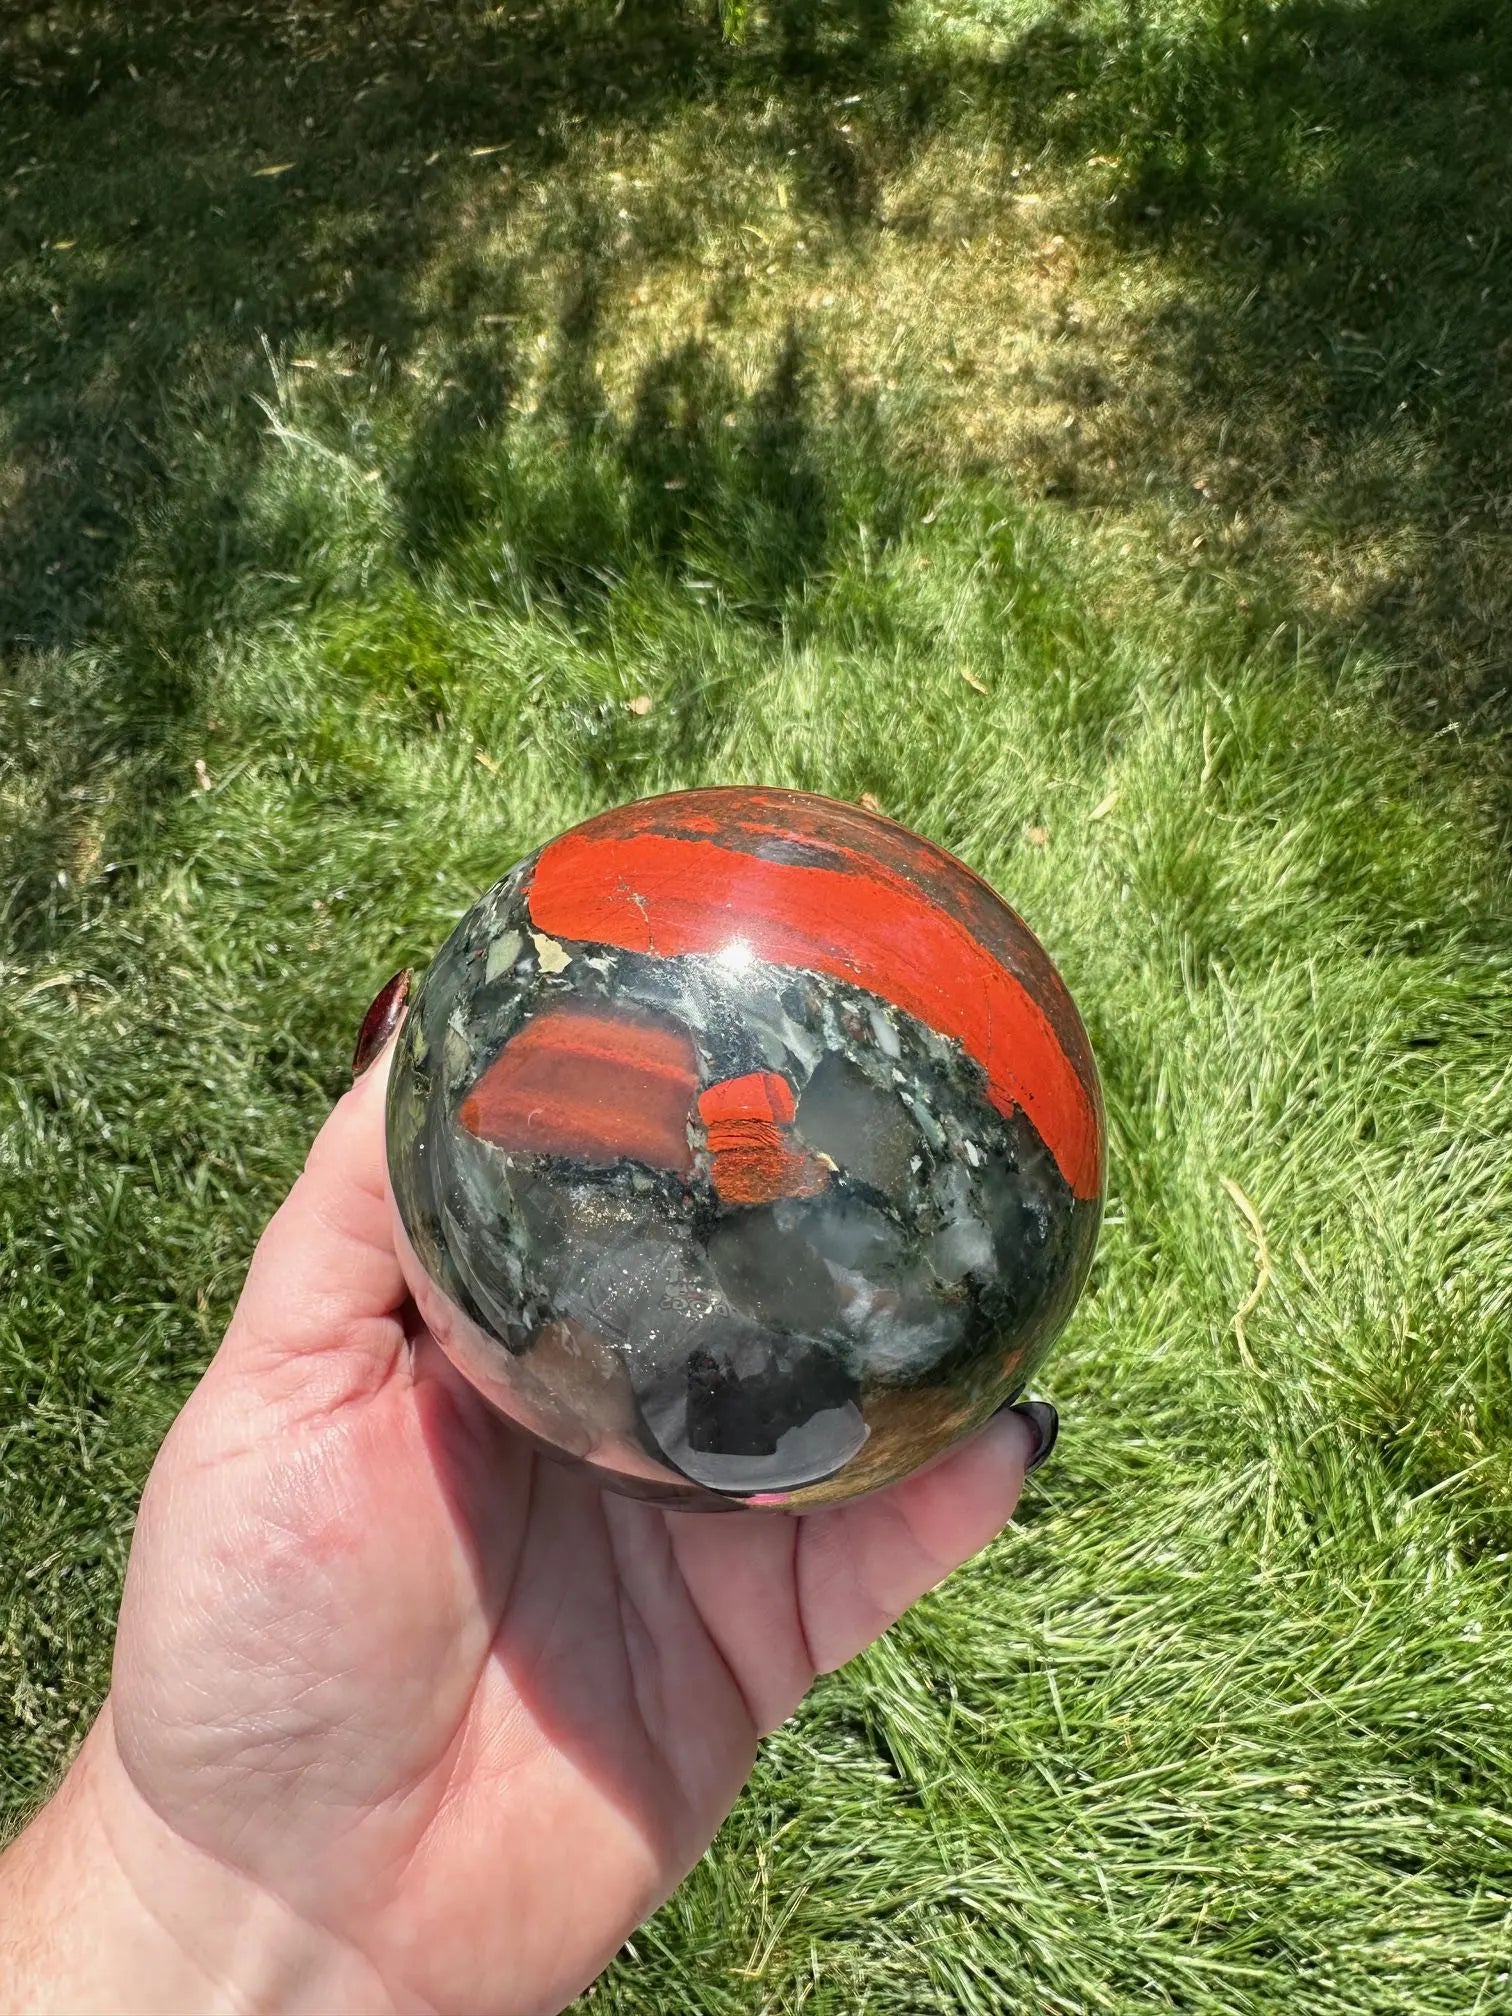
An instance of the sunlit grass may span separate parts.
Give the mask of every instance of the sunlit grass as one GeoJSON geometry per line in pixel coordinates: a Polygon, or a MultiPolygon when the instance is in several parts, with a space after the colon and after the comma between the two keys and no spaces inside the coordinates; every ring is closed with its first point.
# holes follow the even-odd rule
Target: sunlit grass
{"type": "Polygon", "coordinates": [[[154,1446],[220,1333],[253,1241],[334,1092],[366,997],[515,857],[596,805],[679,784],[753,778],[872,800],[970,859],[1041,931],[1086,1011],[1109,1091],[1114,1185],[1094,1290],[1046,1375],[1067,1432],[1012,1535],[782,1730],[716,1850],[589,2000],[614,2011],[1492,2011],[1506,2000],[1512,1654],[1512,1184],[1505,1148],[1512,1015],[1494,640],[1506,612],[1504,387],[1478,360],[1507,339],[1488,121],[1512,86],[1497,10],[1226,6],[1094,8],[754,14],[738,48],[691,14],[307,9],[256,27],[233,11],[40,9],[8,35],[31,82],[0,103],[22,241],[0,284],[5,536],[0,963],[0,1500],[5,1794],[16,1816],[44,1789],[99,1700],[133,1503],[154,1446]]]}

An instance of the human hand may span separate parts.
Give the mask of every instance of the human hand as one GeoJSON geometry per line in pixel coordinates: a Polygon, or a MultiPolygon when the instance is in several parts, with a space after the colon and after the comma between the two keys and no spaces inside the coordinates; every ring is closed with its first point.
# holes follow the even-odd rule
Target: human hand
{"type": "Polygon", "coordinates": [[[1037,1440],[1024,1418],[1008,1412],[931,1469],[859,1503],[802,1514],[673,1512],[601,1491],[588,1473],[545,1460],[459,1380],[413,1315],[395,1253],[382,1145],[387,1056],[338,1104],[258,1249],[225,1341],[161,1448],[143,1499],[123,1599],[110,1697],[61,1793],[0,1865],[7,1915],[20,1930],[13,2008],[443,2010],[461,2015],[557,2010],[593,1978],[706,1849],[751,1769],[758,1737],[791,1715],[815,1676],[845,1663],[998,1530],[1012,1509],[1037,1440]]]}

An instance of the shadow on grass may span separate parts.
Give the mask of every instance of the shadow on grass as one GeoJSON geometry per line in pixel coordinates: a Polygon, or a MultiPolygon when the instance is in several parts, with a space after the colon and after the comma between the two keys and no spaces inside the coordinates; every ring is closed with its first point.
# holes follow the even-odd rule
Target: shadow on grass
{"type": "Polygon", "coordinates": [[[1403,714],[1428,729],[1461,714],[1495,734],[1505,726],[1512,484],[1512,15],[1489,0],[1216,1],[1203,13],[1109,12],[1052,0],[991,40],[922,49],[902,37],[887,0],[779,1],[735,49],[696,10],[664,0],[503,10],[391,2],[365,10],[34,6],[0,26],[9,287],[0,298],[6,443],[0,469],[0,650],[18,654],[31,751],[50,781],[29,849],[44,880],[67,842],[78,796],[112,763],[151,801],[154,760],[202,704],[194,664],[261,556],[241,521],[264,452],[269,359],[308,346],[345,351],[368,377],[397,379],[424,343],[446,356],[445,384],[414,433],[402,489],[406,549],[419,567],[443,560],[476,522],[479,443],[498,438],[523,373],[510,330],[535,276],[468,251],[437,260],[471,203],[564,202],[557,238],[576,274],[561,303],[548,406],[577,456],[540,591],[580,593],[603,534],[603,486],[582,473],[607,456],[633,493],[637,546],[646,563],[677,568],[713,539],[760,620],[825,564],[836,494],[804,412],[802,344],[792,334],[757,402],[741,403],[691,342],[645,371],[629,431],[605,437],[595,363],[613,223],[572,167],[584,135],[655,131],[689,108],[716,107],[730,134],[731,176],[752,160],[787,165],[799,207],[855,241],[885,230],[877,192],[922,143],[956,126],[990,143],[1076,162],[1098,147],[1119,157],[1122,193],[1089,213],[1089,227],[1176,263],[1190,283],[1140,334],[1142,364],[1171,394],[1128,421],[1133,459],[1174,467],[1173,411],[1230,444],[1219,513],[1288,493],[1315,517],[1316,545],[1376,539],[1385,554],[1341,610],[1327,607],[1295,541],[1272,584],[1309,628],[1369,637],[1397,664],[1403,714]],[[120,673],[92,707],[56,684],[49,655],[107,643],[120,673]],[[749,467],[735,510],[710,414],[726,401],[749,467]],[[186,445],[211,442],[220,477],[189,495],[182,476],[186,445]],[[168,578],[144,561],[144,528],[173,527],[168,578]]]}
{"type": "MultiPolygon", "coordinates": [[[[79,807],[113,768],[112,796],[153,800],[158,753],[189,727],[202,703],[195,663],[241,596],[246,567],[261,560],[242,523],[264,451],[271,363],[303,348],[343,351],[365,378],[396,380],[423,341],[446,357],[446,383],[411,448],[407,486],[408,547],[419,562],[443,546],[468,494],[465,461],[506,409],[517,378],[507,319],[525,280],[466,252],[435,258],[472,200],[520,205],[535,176],[572,191],[564,168],[581,133],[645,130],[773,72],[773,61],[737,53],[697,10],[665,0],[549,7],[436,9],[405,0],[362,10],[249,8],[213,3],[195,11],[164,4],[11,9],[0,32],[0,183],[6,190],[0,340],[8,365],[0,401],[0,651],[12,665],[7,723],[11,761],[27,769],[40,805],[25,846],[23,912],[78,846],[79,807]],[[60,656],[96,644],[108,649],[119,676],[82,709],[60,656]],[[186,484],[184,464],[209,447],[219,480],[186,484]]],[[[832,144],[809,164],[808,199],[836,215],[859,216],[867,193],[822,106],[859,41],[886,42],[886,4],[796,10],[778,37],[789,117],[832,144]]],[[[591,433],[596,296],[606,223],[586,198],[566,238],[581,276],[563,310],[559,356],[579,380],[554,387],[554,405],[591,433]]],[[[655,481],[650,434],[693,365],[684,356],[648,379],[629,459],[650,510],[648,536],[665,547],[686,511],[655,481]]]]}
{"type": "Polygon", "coordinates": [[[1130,10],[1123,32],[1087,29],[1080,6],[1063,5],[1014,51],[1003,80],[1026,90],[1041,144],[1071,160],[1100,147],[1118,155],[1121,189],[1099,220],[1122,250],[1163,255],[1186,279],[1181,305],[1165,307],[1142,331],[1143,362],[1227,451],[1214,505],[1240,512],[1278,499],[1301,507],[1293,591],[1310,627],[1368,639],[1397,665],[1399,711],[1415,726],[1437,731],[1452,718],[1496,738],[1512,715],[1512,175],[1512,12],[1494,0],[1296,0],[1280,8],[1227,0],[1168,25],[1157,10],[1130,10]],[[1323,568],[1344,548],[1378,548],[1339,609],[1317,594],[1302,551],[1310,542],[1323,568]]]}
{"type": "Polygon", "coordinates": [[[0,46],[21,86],[8,92],[11,251],[46,249],[27,289],[12,292],[5,333],[11,362],[8,512],[0,572],[0,636],[44,647],[73,645],[109,618],[140,516],[175,484],[170,449],[198,419],[230,435],[228,461],[258,453],[259,417],[248,393],[268,391],[267,354],[297,341],[351,346],[398,369],[427,329],[472,336],[482,272],[455,266],[440,299],[420,306],[414,286],[468,183],[502,172],[487,149],[505,149],[515,181],[561,160],[574,122],[647,120],[695,88],[711,45],[684,11],[650,1],[609,16],[538,9],[505,22],[496,12],[396,4],[361,10],[137,7],[86,9],[71,32],[49,8],[0,30],[0,46]],[[451,179],[458,152],[470,163],[459,191],[451,179]]]}

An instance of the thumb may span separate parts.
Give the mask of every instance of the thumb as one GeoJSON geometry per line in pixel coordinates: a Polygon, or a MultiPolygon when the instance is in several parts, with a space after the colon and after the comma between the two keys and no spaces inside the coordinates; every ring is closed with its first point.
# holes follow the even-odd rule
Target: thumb
{"type": "Polygon", "coordinates": [[[382,1054],[336,1105],[312,1146],[303,1170],[259,1242],[221,1352],[222,1369],[281,1390],[291,1377],[303,1388],[318,1361],[349,1398],[380,1384],[398,1361],[406,1344],[402,1313],[407,1291],[394,1246],[385,1153],[386,1092],[394,1049],[392,1037],[382,1054]]]}

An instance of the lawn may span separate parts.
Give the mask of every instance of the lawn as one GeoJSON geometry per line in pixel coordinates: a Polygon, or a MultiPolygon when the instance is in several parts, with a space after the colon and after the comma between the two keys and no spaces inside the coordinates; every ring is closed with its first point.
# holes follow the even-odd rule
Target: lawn
{"type": "Polygon", "coordinates": [[[1045,1375],[1065,1433],[1007,1536],[785,1726],[706,1862],[583,2003],[616,2016],[1175,2010],[1333,2015],[1512,2010],[1512,906],[1508,894],[1512,455],[1512,10],[1495,0],[781,0],[710,14],[690,1],[13,4],[0,25],[0,1782],[12,1825],[50,1785],[101,1699],[135,1500],[155,1447],[221,1333],[252,1244],[343,1077],[365,1000],[515,858],[598,805],[691,783],[758,779],[874,801],[986,873],[1042,934],[1082,1004],[1104,1072],[1112,1132],[1110,1210],[1091,1291],[1045,1375]]]}

